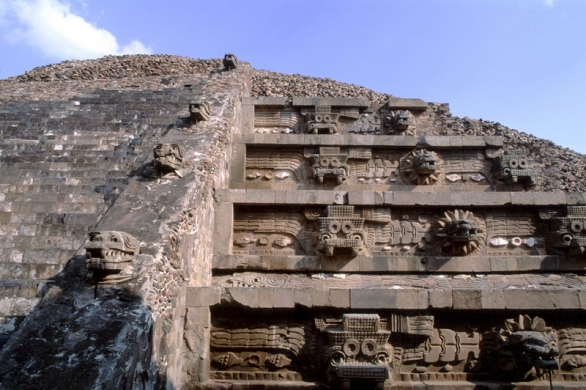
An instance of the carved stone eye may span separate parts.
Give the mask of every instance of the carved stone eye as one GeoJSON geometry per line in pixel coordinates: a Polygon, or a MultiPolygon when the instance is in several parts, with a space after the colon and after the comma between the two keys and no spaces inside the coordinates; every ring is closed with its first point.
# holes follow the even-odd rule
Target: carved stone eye
{"type": "Polygon", "coordinates": [[[119,242],[119,241],[118,237],[114,236],[109,239],[113,242],[119,242]]]}

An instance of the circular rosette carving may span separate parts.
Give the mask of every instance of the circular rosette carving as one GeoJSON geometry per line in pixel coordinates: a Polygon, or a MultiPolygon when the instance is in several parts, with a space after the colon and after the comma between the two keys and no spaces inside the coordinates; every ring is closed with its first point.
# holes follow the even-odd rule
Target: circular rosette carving
{"type": "Polygon", "coordinates": [[[435,235],[439,240],[440,250],[444,255],[463,256],[474,254],[480,251],[484,244],[485,238],[485,223],[481,218],[477,217],[470,211],[458,210],[445,212],[443,217],[438,220],[438,229],[435,235]]]}
{"type": "Polygon", "coordinates": [[[411,152],[400,160],[400,171],[403,179],[407,184],[426,185],[433,185],[443,180],[444,172],[443,165],[443,161],[439,158],[435,152],[431,152],[424,149],[419,149],[411,152]]]}

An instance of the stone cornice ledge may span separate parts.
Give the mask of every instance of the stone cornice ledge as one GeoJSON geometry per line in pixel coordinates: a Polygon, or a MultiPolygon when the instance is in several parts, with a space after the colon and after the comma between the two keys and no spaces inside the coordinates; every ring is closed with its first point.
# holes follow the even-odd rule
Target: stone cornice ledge
{"type": "Polygon", "coordinates": [[[576,272],[585,270],[586,264],[582,259],[569,259],[553,255],[533,256],[480,256],[458,257],[426,256],[359,256],[352,258],[329,258],[320,256],[237,255],[214,255],[213,268],[219,270],[288,272],[339,272],[362,273],[384,273],[389,272],[414,273],[428,272],[435,273],[500,273],[558,271],[576,272]]]}
{"type": "Polygon", "coordinates": [[[275,204],[313,204],[324,205],[333,204],[342,195],[347,195],[347,204],[354,205],[366,205],[429,206],[463,207],[474,206],[547,206],[586,205],[586,193],[578,192],[567,193],[563,192],[435,192],[389,191],[375,191],[371,190],[359,191],[303,190],[238,189],[215,189],[216,201],[243,204],[262,204],[266,205],[275,204]]]}
{"type": "Polygon", "coordinates": [[[438,309],[469,310],[586,310],[586,289],[475,289],[396,289],[382,288],[360,289],[328,288],[321,289],[270,287],[230,287],[208,286],[206,287],[188,287],[186,293],[186,307],[230,306],[273,309],[292,309],[296,307],[319,308],[359,309],[417,310],[438,309]]]}

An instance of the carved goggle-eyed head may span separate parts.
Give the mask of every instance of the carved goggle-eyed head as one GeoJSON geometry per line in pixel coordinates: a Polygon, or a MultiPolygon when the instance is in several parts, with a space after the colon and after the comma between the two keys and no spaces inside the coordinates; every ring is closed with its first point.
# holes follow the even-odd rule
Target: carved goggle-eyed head
{"type": "Polygon", "coordinates": [[[158,170],[167,171],[175,170],[179,169],[183,167],[183,157],[185,153],[184,148],[177,144],[158,144],[154,150],[154,162],[155,166],[158,170]]]}
{"type": "Polygon", "coordinates": [[[122,263],[132,261],[138,255],[140,246],[138,242],[134,237],[127,233],[118,231],[97,231],[89,234],[89,239],[85,246],[88,260],[88,267],[93,268],[102,268],[107,269],[112,267],[108,264],[122,263]]]}
{"type": "Polygon", "coordinates": [[[425,150],[415,152],[412,160],[414,169],[417,174],[430,174],[435,172],[437,168],[436,163],[436,157],[431,153],[425,150]]]}
{"type": "Polygon", "coordinates": [[[467,242],[471,241],[477,236],[478,230],[476,225],[473,220],[458,219],[460,220],[448,221],[445,226],[445,233],[454,241],[467,242]]]}

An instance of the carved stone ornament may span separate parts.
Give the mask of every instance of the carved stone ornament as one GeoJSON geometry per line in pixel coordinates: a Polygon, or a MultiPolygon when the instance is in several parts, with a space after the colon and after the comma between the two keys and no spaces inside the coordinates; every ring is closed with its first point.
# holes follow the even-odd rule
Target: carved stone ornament
{"type": "Polygon", "coordinates": [[[182,178],[188,171],[185,167],[184,162],[185,149],[181,145],[175,144],[158,144],[154,149],[154,159],[153,164],[158,176],[162,176],[172,174],[182,178]]]}
{"type": "Polygon", "coordinates": [[[200,99],[190,101],[189,105],[190,117],[192,122],[196,123],[199,121],[205,121],[209,119],[211,114],[211,109],[209,103],[206,102],[200,99]]]}
{"type": "Polygon", "coordinates": [[[527,379],[531,376],[535,377],[540,375],[530,372],[534,370],[558,370],[559,366],[557,359],[559,355],[556,332],[545,326],[544,320],[538,317],[532,318],[520,315],[518,320],[510,319],[505,322],[505,327],[493,335],[493,341],[489,340],[489,334],[485,335],[486,351],[482,363],[485,367],[501,373],[510,375],[516,379],[527,379]]]}
{"type": "Polygon", "coordinates": [[[237,65],[237,59],[236,55],[229,53],[227,54],[225,54],[225,55],[222,62],[223,62],[224,69],[230,71],[228,70],[236,69],[237,65]]]}
{"type": "Polygon", "coordinates": [[[338,147],[319,147],[319,154],[311,154],[312,162],[313,162],[312,167],[313,178],[317,180],[319,183],[323,183],[325,178],[334,178],[337,184],[343,184],[347,179],[348,173],[350,168],[347,163],[348,157],[348,153],[341,153],[340,148],[338,147]]]}
{"type": "Polygon", "coordinates": [[[479,250],[484,242],[485,234],[484,222],[469,211],[459,210],[445,212],[443,217],[438,220],[439,228],[435,235],[440,241],[441,252],[446,255],[459,256],[471,255],[479,250]]]}
{"type": "Polygon", "coordinates": [[[400,166],[400,170],[404,180],[407,184],[426,185],[431,185],[436,184],[439,180],[442,167],[439,159],[436,153],[428,151],[425,149],[419,149],[411,152],[401,160],[400,166]]]}
{"type": "Polygon", "coordinates": [[[331,107],[327,106],[317,106],[315,112],[311,112],[304,115],[304,125],[305,133],[318,134],[322,133],[327,134],[333,134],[338,132],[338,122],[340,114],[331,112],[331,107]]]}
{"type": "Polygon", "coordinates": [[[503,154],[494,158],[494,164],[492,170],[493,179],[501,180],[507,183],[521,183],[528,187],[534,186],[537,174],[535,169],[533,169],[533,160],[528,157],[526,151],[522,149],[512,149],[503,151],[503,154]]]}
{"type": "Polygon", "coordinates": [[[139,243],[134,237],[127,233],[118,231],[97,231],[89,234],[89,239],[85,246],[86,254],[87,258],[86,263],[87,268],[92,271],[94,279],[99,283],[119,283],[127,281],[132,277],[131,262],[135,259],[139,252],[140,247],[139,243]]]}
{"type": "Polygon", "coordinates": [[[407,112],[403,110],[399,110],[397,111],[391,111],[384,117],[383,122],[385,129],[385,133],[392,133],[396,132],[403,133],[408,129],[410,124],[409,120],[409,116],[407,112]]]}
{"type": "Polygon", "coordinates": [[[365,242],[365,234],[363,230],[364,218],[359,218],[354,215],[354,206],[331,205],[327,207],[327,216],[316,218],[318,225],[318,240],[317,249],[324,252],[328,256],[332,256],[336,253],[346,253],[356,257],[364,248],[365,242]]]}
{"type": "Polygon", "coordinates": [[[548,248],[559,251],[568,252],[571,254],[581,255],[585,253],[586,249],[586,206],[566,206],[563,210],[547,209],[542,209],[539,213],[542,220],[546,220],[548,229],[546,239],[546,243],[548,248]]]}
{"type": "Polygon", "coordinates": [[[378,388],[382,388],[385,380],[389,378],[389,372],[388,365],[391,361],[393,355],[391,346],[388,341],[391,331],[379,329],[380,318],[378,314],[343,314],[342,327],[333,327],[325,329],[329,343],[329,358],[330,370],[336,378],[342,389],[350,389],[354,380],[367,380],[376,382],[378,388]]]}

